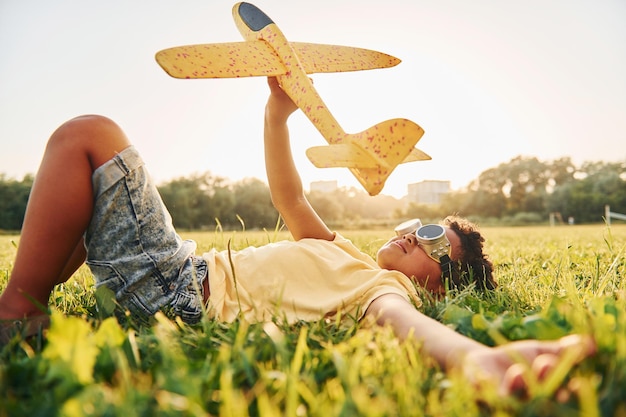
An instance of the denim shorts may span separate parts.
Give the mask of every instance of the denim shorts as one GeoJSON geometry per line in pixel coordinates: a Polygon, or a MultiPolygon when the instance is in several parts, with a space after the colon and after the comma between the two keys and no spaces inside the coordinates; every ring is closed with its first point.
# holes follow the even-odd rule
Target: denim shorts
{"type": "Polygon", "coordinates": [[[136,149],[132,146],[125,149],[95,171],[92,177],[94,197],[94,209],[91,221],[85,233],[85,246],[87,250],[87,263],[95,278],[96,286],[105,286],[113,291],[121,307],[139,315],[150,316],[161,310],[179,316],[187,323],[195,323],[201,319],[203,308],[203,282],[207,277],[207,265],[202,257],[194,255],[196,243],[190,240],[182,240],[173,227],[171,218],[136,149]]]}

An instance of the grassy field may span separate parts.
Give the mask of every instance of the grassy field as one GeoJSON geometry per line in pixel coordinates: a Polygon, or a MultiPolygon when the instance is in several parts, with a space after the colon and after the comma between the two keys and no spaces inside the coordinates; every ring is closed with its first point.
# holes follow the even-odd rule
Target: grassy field
{"type": "MultiPolygon", "coordinates": [[[[591,334],[599,345],[597,354],[573,368],[559,369],[544,383],[532,383],[529,398],[500,398],[492,390],[477,391],[460,379],[442,374],[414,343],[400,343],[385,329],[367,329],[356,323],[348,328],[324,321],[286,326],[236,322],[228,325],[205,320],[194,328],[158,315],[150,325],[111,318],[112,304],[106,293],[94,292],[92,276],[84,266],[68,283],[58,286],[51,298],[53,324],[45,341],[13,339],[10,344],[0,349],[0,416],[85,416],[225,415],[350,416],[453,416],[504,415],[539,416],[626,416],[626,225],[612,225],[506,228],[485,228],[487,250],[495,264],[500,288],[486,296],[470,290],[434,300],[424,296],[424,313],[471,337],[489,345],[527,338],[551,339],[573,333],[591,334]]],[[[224,248],[230,238],[233,249],[286,238],[287,234],[270,232],[185,233],[199,242],[199,253],[213,247],[224,248]]],[[[384,231],[347,231],[343,234],[372,256],[389,235],[384,231]]],[[[0,235],[0,289],[6,284],[18,237],[0,235]]]]}

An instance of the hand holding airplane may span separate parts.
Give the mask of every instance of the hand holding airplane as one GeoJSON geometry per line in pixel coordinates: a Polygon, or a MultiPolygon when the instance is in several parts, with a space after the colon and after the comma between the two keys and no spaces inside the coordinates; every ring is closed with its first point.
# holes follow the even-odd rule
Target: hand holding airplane
{"type": "Polygon", "coordinates": [[[253,4],[241,2],[233,6],[233,19],[246,42],[218,43],[175,47],[159,51],[156,55],[157,62],[173,78],[232,78],[258,76],[276,76],[282,88],[310,120],[330,145],[307,148],[306,155],[316,167],[347,167],[371,196],[376,195],[383,189],[386,180],[398,164],[431,159],[428,155],[414,147],[424,133],[422,128],[410,120],[400,118],[384,121],[357,134],[349,134],[344,131],[326,106],[314,87],[308,75],[314,73],[355,71],[396,66],[401,60],[389,55],[366,49],[342,46],[307,43],[289,42],[272,20],[253,4]]]}

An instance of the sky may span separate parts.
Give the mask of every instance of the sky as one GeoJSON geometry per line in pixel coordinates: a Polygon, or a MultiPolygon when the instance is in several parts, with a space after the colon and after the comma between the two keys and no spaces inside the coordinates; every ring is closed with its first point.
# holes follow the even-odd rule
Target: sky
{"type": "MultiPolygon", "coordinates": [[[[369,71],[312,75],[317,90],[344,130],[354,134],[386,119],[405,117],[419,124],[426,131],[417,147],[432,156],[432,160],[400,165],[390,176],[382,193],[402,198],[409,184],[426,180],[450,180],[453,189],[463,188],[482,172],[521,155],[547,161],[569,156],[577,166],[585,161],[626,161],[626,1],[620,0],[320,0],[313,1],[258,0],[253,3],[270,16],[289,40],[361,47],[388,53],[403,60],[397,67],[369,71]]],[[[0,0],[0,174],[17,179],[36,171],[50,134],[64,121],[82,114],[104,114],[117,122],[140,151],[153,177],[159,183],[178,177],[207,172],[236,181],[250,176],[265,180],[262,140],[263,113],[268,91],[265,78],[190,80],[171,79],[158,65],[153,57],[158,50],[180,45],[243,41],[232,19],[232,2],[220,0],[104,0],[0,0]]],[[[337,180],[340,186],[361,188],[346,168],[317,169],[306,159],[305,149],[327,143],[300,111],[290,118],[293,153],[306,189],[313,180],[337,180]]]]}

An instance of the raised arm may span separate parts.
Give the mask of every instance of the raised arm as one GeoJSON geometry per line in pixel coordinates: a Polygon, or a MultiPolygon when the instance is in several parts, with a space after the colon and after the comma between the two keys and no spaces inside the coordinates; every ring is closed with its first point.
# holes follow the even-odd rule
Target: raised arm
{"type": "Polygon", "coordinates": [[[264,138],[266,170],[272,201],[295,240],[299,240],[303,238],[314,238],[328,240],[332,240],[334,235],[311,206],[305,196],[300,176],[296,168],[292,157],[287,119],[298,108],[281,88],[276,78],[270,76],[268,83],[270,90],[270,94],[265,111],[264,138]]]}

